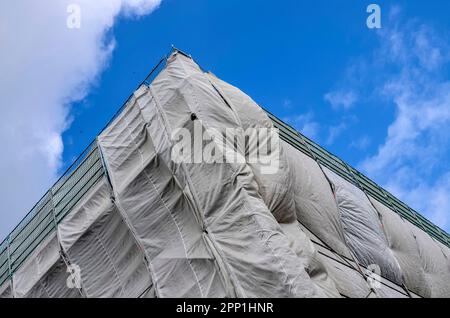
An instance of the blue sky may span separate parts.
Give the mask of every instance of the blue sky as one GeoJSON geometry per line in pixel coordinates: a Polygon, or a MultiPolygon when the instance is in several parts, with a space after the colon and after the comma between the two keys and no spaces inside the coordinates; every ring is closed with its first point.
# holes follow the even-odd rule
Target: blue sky
{"type": "MultiPolygon", "coordinates": [[[[20,87],[21,79],[33,79],[43,83],[41,89],[63,92],[57,96],[49,95],[47,103],[36,106],[38,117],[30,116],[29,121],[37,120],[45,110],[49,115],[45,119],[53,128],[41,139],[47,153],[36,149],[36,154],[21,154],[21,164],[43,161],[41,166],[30,164],[34,170],[47,168],[50,173],[33,175],[37,182],[27,182],[26,190],[30,195],[18,204],[10,200],[8,212],[2,212],[1,236],[5,235],[26,212],[53,181],[90,142],[159,59],[168,52],[172,44],[190,53],[206,69],[243,90],[262,106],[289,123],[329,150],[359,169],[448,231],[450,227],[450,44],[450,2],[444,0],[422,1],[372,1],[381,7],[382,29],[368,29],[366,8],[370,1],[339,0],[299,1],[295,0],[265,1],[220,1],[152,0],[113,0],[118,6],[107,10],[80,1],[82,25],[79,37],[73,29],[54,34],[54,25],[34,30],[26,27],[20,40],[11,40],[6,60],[11,60],[14,48],[29,45],[36,51],[57,47],[56,40],[65,45],[44,52],[38,63],[30,57],[29,67],[42,68],[34,78],[22,69],[11,70],[15,75],[1,79],[14,87],[20,87]],[[53,66],[63,54],[71,56],[58,67],[53,66]],[[36,38],[46,39],[46,32],[50,33],[49,42],[36,42],[36,38]],[[73,83],[61,86],[61,81],[73,83]]],[[[20,167],[14,167],[7,173],[10,178],[24,179],[20,167]]],[[[62,8],[54,9],[57,23],[66,19],[67,13],[62,8]]],[[[11,98],[3,101],[21,107],[32,107],[25,98],[21,103],[11,98]]],[[[10,192],[23,188],[23,184],[17,181],[10,192]]],[[[36,133],[31,139],[24,135],[23,140],[41,140],[36,133]]],[[[34,100],[43,98],[38,93],[34,100]]]]}

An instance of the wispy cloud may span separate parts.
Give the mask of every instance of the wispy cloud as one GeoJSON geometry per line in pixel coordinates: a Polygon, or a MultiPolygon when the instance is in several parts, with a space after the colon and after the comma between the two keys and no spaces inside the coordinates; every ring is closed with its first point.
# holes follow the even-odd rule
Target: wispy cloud
{"type": "Polygon", "coordinates": [[[324,100],[331,104],[332,108],[336,110],[341,109],[347,110],[351,108],[355,103],[358,99],[357,95],[354,91],[350,90],[351,91],[340,90],[337,90],[326,93],[324,96],[324,100]]]}
{"type": "Polygon", "coordinates": [[[379,97],[380,103],[386,100],[395,107],[395,118],[387,129],[387,137],[379,146],[376,153],[362,161],[359,166],[369,175],[438,224],[448,230],[450,226],[450,168],[448,159],[450,155],[450,83],[448,72],[450,65],[449,40],[438,33],[428,25],[414,21],[406,21],[400,17],[400,11],[397,6],[395,11],[391,12],[389,21],[378,34],[379,47],[371,58],[373,62],[370,70],[371,74],[381,74],[373,88],[373,94],[379,97]]]}
{"type": "Polygon", "coordinates": [[[344,115],[346,116],[341,116],[339,123],[332,125],[328,128],[328,135],[325,141],[326,145],[332,145],[343,133],[351,128],[353,124],[355,124],[358,120],[358,118],[354,115],[344,115]]]}
{"type": "Polygon", "coordinates": [[[0,156],[0,199],[2,203],[0,229],[0,236],[4,236],[18,221],[37,200],[56,178],[64,147],[61,135],[70,125],[71,103],[84,97],[107,65],[115,46],[115,41],[110,32],[118,16],[137,17],[150,13],[160,4],[160,0],[79,0],[75,2],[70,0],[62,0],[54,1],[0,1],[0,142],[2,146],[2,156],[0,156]],[[67,11],[68,5],[76,3],[81,10],[81,29],[68,29],[66,22],[69,15],[67,11]]]}
{"type": "Polygon", "coordinates": [[[369,136],[365,135],[364,135],[359,138],[351,142],[349,146],[352,148],[359,150],[365,150],[369,147],[371,143],[371,139],[369,136]]]}
{"type": "Polygon", "coordinates": [[[329,145],[333,144],[338,137],[348,128],[348,124],[344,121],[339,124],[334,126],[331,126],[328,131],[328,136],[326,142],[327,145],[329,145]]]}
{"type": "Polygon", "coordinates": [[[308,113],[292,115],[288,117],[283,118],[284,121],[291,125],[306,136],[316,141],[319,137],[319,133],[320,127],[317,121],[314,120],[314,116],[312,112],[306,112],[308,113]]]}
{"type": "Polygon", "coordinates": [[[285,99],[284,99],[282,104],[285,109],[291,109],[293,105],[292,100],[287,98],[285,99]]]}

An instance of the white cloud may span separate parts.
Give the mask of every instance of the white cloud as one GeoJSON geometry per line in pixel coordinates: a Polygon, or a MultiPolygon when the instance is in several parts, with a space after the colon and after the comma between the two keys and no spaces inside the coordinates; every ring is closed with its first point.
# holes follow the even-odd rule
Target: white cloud
{"type": "Polygon", "coordinates": [[[351,128],[351,127],[354,123],[358,122],[358,118],[354,115],[345,115],[347,116],[342,116],[339,123],[331,126],[328,129],[328,134],[327,138],[325,142],[328,145],[332,145],[336,140],[338,138],[347,130],[351,128]]]}
{"type": "Polygon", "coordinates": [[[332,107],[332,108],[336,110],[341,109],[347,110],[351,108],[358,99],[357,94],[353,91],[336,90],[334,91],[329,92],[324,96],[324,100],[330,103],[332,107]]]}
{"type": "Polygon", "coordinates": [[[1,209],[0,236],[4,237],[54,181],[61,163],[63,147],[61,135],[70,125],[70,103],[83,98],[102,70],[106,67],[116,43],[109,33],[117,17],[122,14],[135,18],[149,13],[159,6],[161,0],[129,0],[25,1],[16,1],[1,1],[0,6],[0,140],[2,147],[2,155],[0,159],[0,193],[1,209]],[[81,29],[67,29],[67,6],[73,3],[78,4],[81,9],[81,29]]]}
{"type": "Polygon", "coordinates": [[[371,144],[371,140],[369,136],[365,135],[363,135],[363,136],[357,139],[350,143],[350,148],[354,148],[358,150],[363,150],[367,149],[370,145],[371,144]]]}
{"type": "Polygon", "coordinates": [[[373,58],[377,60],[375,72],[386,74],[375,89],[380,91],[383,98],[387,98],[395,107],[396,114],[394,120],[387,129],[387,136],[374,155],[365,159],[360,166],[365,172],[436,223],[448,230],[450,226],[450,168],[448,159],[450,154],[450,81],[445,70],[450,66],[449,41],[441,37],[427,25],[403,21],[393,24],[391,20],[390,27],[379,33],[380,47],[373,58]],[[387,69],[397,69],[395,73],[384,71],[387,69]]]}
{"type": "Polygon", "coordinates": [[[319,124],[313,119],[313,113],[311,112],[295,115],[283,118],[284,121],[291,125],[306,136],[317,141],[320,128],[319,124]]]}
{"type": "Polygon", "coordinates": [[[293,104],[291,100],[287,98],[283,100],[283,107],[287,109],[288,109],[292,108],[293,104]]]}
{"type": "Polygon", "coordinates": [[[338,138],[348,127],[347,123],[344,121],[339,124],[334,126],[329,127],[328,136],[326,142],[327,145],[329,145],[333,144],[337,137],[338,138]]]}

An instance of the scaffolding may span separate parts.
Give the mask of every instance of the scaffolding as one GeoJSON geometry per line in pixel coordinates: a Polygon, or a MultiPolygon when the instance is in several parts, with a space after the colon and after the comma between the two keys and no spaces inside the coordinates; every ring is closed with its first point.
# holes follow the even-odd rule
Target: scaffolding
{"type": "MultiPolygon", "coordinates": [[[[97,140],[94,140],[45,194],[6,238],[0,244],[0,286],[7,281],[12,279],[13,275],[40,244],[56,231],[58,225],[72,209],[85,195],[91,189],[106,175],[106,170],[103,164],[97,144],[97,140]]],[[[431,222],[370,179],[290,126],[279,119],[274,115],[267,111],[266,112],[279,132],[280,138],[295,148],[318,162],[391,209],[403,218],[430,235],[434,239],[449,247],[450,247],[450,235],[431,222]]],[[[167,56],[161,59],[146,78],[137,86],[139,87],[143,84],[149,86],[153,80],[165,66],[167,56]]],[[[132,96],[131,94],[102,131],[118,116],[132,96]]],[[[177,49],[172,49],[183,55],[190,56],[177,49]]]]}

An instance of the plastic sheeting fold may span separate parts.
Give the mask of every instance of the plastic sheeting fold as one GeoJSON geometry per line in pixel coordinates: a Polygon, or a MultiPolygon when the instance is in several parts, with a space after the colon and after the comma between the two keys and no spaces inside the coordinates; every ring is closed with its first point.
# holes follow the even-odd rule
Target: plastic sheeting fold
{"type": "MultiPolygon", "coordinates": [[[[285,149],[290,146],[286,142],[276,141],[278,149],[270,149],[265,154],[269,163],[276,166],[275,173],[267,173],[263,163],[256,161],[246,160],[253,173],[258,186],[258,191],[264,202],[280,225],[283,232],[289,240],[290,247],[296,254],[309,276],[318,287],[317,296],[326,297],[338,297],[339,294],[333,282],[330,278],[324,266],[318,261],[314,246],[298,225],[296,210],[296,172],[288,157],[289,153],[285,149]]],[[[213,86],[236,115],[237,122],[244,132],[249,132],[250,129],[274,129],[273,124],[264,111],[247,95],[235,87],[219,79],[211,74],[207,74],[208,78],[213,86]]],[[[264,135],[259,141],[266,144],[272,143],[274,136],[264,135]]],[[[245,155],[248,159],[253,150],[252,145],[245,144],[245,155]]]]}
{"type": "Polygon", "coordinates": [[[237,88],[202,70],[191,58],[175,52],[167,60],[167,64],[150,85],[142,85],[134,93],[121,112],[98,137],[98,146],[108,175],[88,191],[58,225],[58,231],[41,243],[31,256],[13,275],[12,284],[8,281],[0,287],[0,297],[82,297],[409,297],[402,282],[415,297],[450,297],[450,250],[376,200],[370,198],[360,189],[319,164],[307,154],[280,140],[278,135],[267,135],[259,142],[266,144],[278,143],[280,149],[272,148],[266,155],[270,163],[228,160],[248,157],[254,149],[241,137],[253,129],[273,129],[273,124],[266,114],[252,99],[237,88]],[[370,285],[365,267],[378,264],[382,275],[376,288],[370,285]],[[67,265],[80,268],[81,288],[72,286],[67,265]],[[189,152],[174,153],[184,132],[188,135],[192,147],[189,152]],[[205,149],[212,150],[219,162],[205,162],[205,149]],[[238,132],[238,138],[227,135],[227,128],[238,132]],[[263,169],[276,167],[274,174],[263,169]]]}
{"type": "Polygon", "coordinates": [[[14,297],[21,298],[25,297],[30,298],[48,298],[80,297],[79,289],[74,288],[70,288],[67,282],[69,275],[67,271],[67,267],[60,254],[60,249],[56,233],[46,239],[32,255],[22,267],[13,275],[14,291],[14,297]]]}
{"type": "Polygon", "coordinates": [[[152,285],[151,276],[141,250],[135,241],[131,232],[111,200],[109,187],[106,181],[102,180],[91,191],[90,195],[69,214],[59,225],[59,231],[62,245],[72,265],[79,268],[82,287],[86,297],[139,297],[152,285]]]}
{"type": "Polygon", "coordinates": [[[425,297],[440,298],[444,297],[446,298],[450,297],[450,268],[448,265],[448,260],[443,253],[437,242],[433,240],[430,236],[408,222],[407,225],[411,230],[417,243],[420,263],[425,274],[426,280],[430,289],[430,295],[424,295],[425,297]]]}
{"type": "Polygon", "coordinates": [[[362,190],[351,184],[331,171],[327,167],[322,168],[333,185],[336,199],[339,209],[345,237],[348,246],[361,264],[365,266],[379,266],[382,275],[397,283],[402,283],[402,274],[398,263],[388,245],[378,214],[367,197],[362,190]]]}
{"type": "MultiPolygon", "coordinates": [[[[268,206],[274,207],[280,200],[270,202],[267,197],[280,194],[288,201],[285,195],[287,188],[281,189],[279,179],[283,180],[283,187],[286,187],[286,177],[282,166],[281,172],[273,178],[266,178],[267,191],[261,191],[268,196],[261,197],[260,185],[264,182],[258,183],[258,167],[251,167],[244,162],[225,162],[209,164],[191,164],[185,165],[188,177],[192,180],[197,205],[204,211],[203,218],[218,248],[224,255],[234,284],[239,284],[236,288],[238,295],[247,296],[312,296],[317,293],[317,289],[311,282],[295,253],[289,246],[286,237],[276,221],[294,220],[287,209],[268,210],[268,206]],[[216,189],[212,188],[207,189],[203,186],[208,178],[219,181],[216,189]],[[272,270],[272,278],[265,273],[272,270]],[[243,270],[243,264],[247,264],[247,271],[243,270]],[[281,215],[279,211],[286,214],[281,215]],[[241,250],[245,252],[245,257],[241,250]]],[[[193,61],[180,56],[173,62],[175,70],[183,70],[189,82],[180,81],[179,92],[185,101],[184,105],[178,105],[189,113],[195,113],[204,130],[213,129],[221,133],[228,148],[242,156],[246,155],[245,145],[239,143],[235,146],[228,136],[223,134],[226,129],[244,130],[251,127],[241,125],[241,118],[234,112],[240,103],[228,102],[219,87],[212,85],[211,78],[199,70],[193,61]]],[[[261,120],[261,116],[254,118],[256,123],[261,120]]],[[[153,83],[158,88],[158,78],[153,83]]],[[[174,105],[167,105],[171,110],[174,105]]],[[[171,70],[171,63],[167,68],[171,70]]],[[[170,76],[175,74],[169,71],[170,76]]],[[[155,89],[158,93],[162,90],[155,89]]],[[[171,77],[176,81],[177,77],[171,77]]]]}
{"type": "MultiPolygon", "coordinates": [[[[155,277],[158,294],[176,296],[190,296],[224,295],[222,284],[215,284],[216,291],[204,288],[211,285],[208,281],[221,282],[227,287],[227,294],[245,297],[275,297],[312,296],[317,294],[317,288],[310,279],[279,225],[261,198],[251,169],[244,163],[173,163],[169,152],[174,144],[170,137],[176,128],[184,128],[194,135],[197,123],[203,131],[213,128],[219,131],[225,128],[240,128],[236,116],[214,88],[206,76],[192,60],[180,55],[172,55],[165,70],[160,73],[145,94],[140,88],[136,106],[131,105],[123,113],[98,139],[115,189],[116,200],[146,247],[155,277]],[[127,185],[116,184],[122,169],[115,158],[123,158],[138,152],[141,172],[127,185]],[[139,145],[147,141],[152,143],[148,157],[139,152],[139,145]],[[180,274],[176,284],[159,282],[158,279],[172,278],[180,274]],[[131,148],[123,149],[115,143],[119,138],[131,148]],[[126,127],[132,127],[133,134],[121,128],[122,121],[126,127]],[[138,111],[143,115],[131,117],[127,115],[138,111]],[[221,280],[216,279],[218,269],[221,274],[221,280]],[[184,283],[180,287],[180,278],[184,283]]],[[[236,152],[243,154],[244,150],[238,145],[236,152]]],[[[229,139],[225,143],[233,144],[229,139]]]]}
{"type": "Polygon", "coordinates": [[[428,297],[431,295],[430,287],[430,283],[427,279],[423,267],[419,265],[420,263],[419,252],[417,244],[409,226],[407,224],[399,215],[373,198],[370,198],[371,202],[380,214],[384,229],[389,243],[389,247],[393,252],[402,270],[405,285],[410,290],[418,294],[428,297]]]}
{"type": "Polygon", "coordinates": [[[286,143],[282,144],[287,153],[294,176],[295,180],[295,200],[297,217],[299,221],[335,251],[344,256],[350,257],[350,253],[346,245],[340,218],[340,214],[329,183],[316,161],[286,143]]]}
{"type": "MultiPolygon", "coordinates": [[[[201,226],[198,222],[190,205],[188,192],[171,170],[171,163],[167,163],[163,159],[167,154],[168,147],[157,145],[160,153],[156,152],[150,132],[156,124],[157,134],[164,131],[158,125],[159,115],[154,108],[152,116],[144,118],[136,100],[132,100],[124,111],[99,137],[99,142],[102,149],[114,190],[116,202],[146,254],[154,280],[157,297],[218,297],[226,295],[213,255],[208,249],[201,226]]],[[[160,143],[164,137],[158,135],[160,143]]]]}
{"type": "Polygon", "coordinates": [[[6,282],[8,283],[4,283],[1,287],[0,285],[0,298],[12,298],[13,296],[11,284],[10,282],[6,282]]]}

